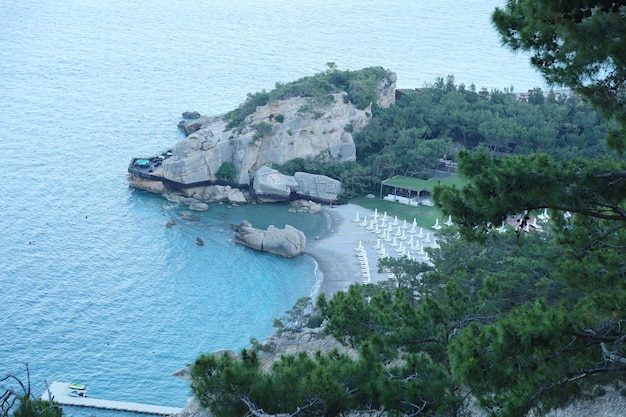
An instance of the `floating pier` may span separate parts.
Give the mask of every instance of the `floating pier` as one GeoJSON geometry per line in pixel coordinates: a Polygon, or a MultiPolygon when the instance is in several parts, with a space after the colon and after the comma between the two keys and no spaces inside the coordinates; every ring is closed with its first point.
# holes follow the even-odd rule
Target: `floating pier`
{"type": "Polygon", "coordinates": [[[173,416],[179,414],[182,410],[181,408],[162,406],[129,402],[108,400],[91,398],[87,396],[83,397],[74,397],[69,395],[71,390],[68,382],[53,382],[46,391],[42,394],[41,398],[47,401],[52,395],[52,400],[60,405],[87,407],[123,411],[151,414],[173,416]]]}

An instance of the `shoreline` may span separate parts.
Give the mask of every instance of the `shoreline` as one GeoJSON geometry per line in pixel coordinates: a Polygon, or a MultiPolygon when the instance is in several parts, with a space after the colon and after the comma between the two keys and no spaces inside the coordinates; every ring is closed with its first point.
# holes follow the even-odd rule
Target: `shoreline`
{"type": "MultiPolygon", "coordinates": [[[[378,273],[377,266],[379,255],[375,245],[384,243],[377,234],[358,223],[353,221],[358,213],[359,219],[370,218],[376,213],[357,205],[349,203],[333,207],[323,207],[323,213],[327,220],[327,228],[312,241],[308,242],[304,253],[314,259],[317,265],[318,282],[313,292],[316,297],[322,293],[329,299],[337,292],[347,290],[350,285],[358,283],[377,283],[389,279],[387,272],[378,273]],[[368,256],[366,264],[369,268],[369,279],[356,252],[360,245],[368,256]]],[[[399,256],[389,243],[384,242],[389,256],[399,256]]]]}

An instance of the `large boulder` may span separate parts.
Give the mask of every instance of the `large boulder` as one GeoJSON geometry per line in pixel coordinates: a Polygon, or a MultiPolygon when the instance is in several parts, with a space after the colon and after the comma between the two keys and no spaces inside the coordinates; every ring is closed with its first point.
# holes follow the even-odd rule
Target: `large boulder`
{"type": "Polygon", "coordinates": [[[291,195],[295,193],[302,198],[308,199],[319,202],[329,202],[337,199],[338,195],[342,192],[342,182],[323,175],[296,172],[293,177],[282,174],[276,170],[265,166],[260,168],[255,175],[253,183],[253,188],[256,198],[262,201],[285,201],[291,199],[291,195]]]}
{"type": "Polygon", "coordinates": [[[240,189],[234,188],[226,187],[224,194],[225,194],[226,198],[230,203],[235,204],[243,204],[247,203],[247,200],[244,194],[240,189]]]}
{"type": "Polygon", "coordinates": [[[264,201],[284,201],[289,199],[291,194],[299,185],[294,177],[282,174],[276,170],[263,165],[255,174],[253,184],[253,189],[257,198],[264,201]]]}
{"type": "Polygon", "coordinates": [[[326,176],[306,173],[302,172],[295,172],[294,177],[298,184],[297,190],[296,191],[298,195],[317,201],[327,201],[336,200],[338,196],[342,191],[342,183],[339,181],[326,176]]]}
{"type": "Polygon", "coordinates": [[[235,232],[234,242],[243,244],[251,248],[275,254],[283,257],[290,258],[303,254],[306,246],[306,238],[303,232],[289,225],[285,225],[285,229],[279,229],[271,225],[265,230],[254,228],[248,221],[243,221],[238,225],[230,225],[235,232]]]}

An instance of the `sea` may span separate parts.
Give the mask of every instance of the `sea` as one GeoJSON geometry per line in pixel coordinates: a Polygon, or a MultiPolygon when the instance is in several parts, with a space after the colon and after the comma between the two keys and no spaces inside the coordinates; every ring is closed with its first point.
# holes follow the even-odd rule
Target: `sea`
{"type": "MultiPolygon", "coordinates": [[[[248,220],[257,227],[293,225],[302,229],[311,240],[325,229],[325,216],[291,213],[286,205],[250,205],[241,207],[213,204],[194,221],[182,220],[181,213],[186,207],[128,187],[126,173],[131,158],[157,155],[184,138],[177,128],[182,112],[192,110],[215,116],[236,108],[250,94],[327,70],[329,62],[342,71],[379,65],[398,74],[397,88],[417,88],[453,74],[457,83],[517,91],[546,86],[539,74],[528,65],[529,56],[504,49],[489,20],[492,11],[506,0],[273,0],[263,1],[241,0],[0,0],[0,377],[13,374],[25,382],[28,362],[32,394],[39,396],[51,381],[87,383],[91,397],[183,407],[191,394],[188,383],[171,375],[202,354],[221,349],[239,350],[272,334],[274,319],[283,316],[299,297],[315,296],[319,283],[316,263],[307,256],[285,259],[236,245],[228,224],[248,220]],[[205,246],[195,244],[199,236],[205,246]]],[[[126,413],[65,407],[65,416],[122,416],[126,413]]]]}

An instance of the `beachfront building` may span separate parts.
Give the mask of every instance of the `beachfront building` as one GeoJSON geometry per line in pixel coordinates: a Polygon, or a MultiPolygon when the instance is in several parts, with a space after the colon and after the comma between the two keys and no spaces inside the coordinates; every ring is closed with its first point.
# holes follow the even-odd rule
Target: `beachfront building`
{"type": "Polygon", "coordinates": [[[433,205],[432,198],[432,194],[433,190],[436,185],[454,185],[461,188],[466,181],[464,178],[457,175],[451,175],[445,178],[432,178],[425,180],[402,176],[397,175],[381,182],[380,189],[380,198],[383,199],[409,205],[433,205]]]}

